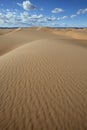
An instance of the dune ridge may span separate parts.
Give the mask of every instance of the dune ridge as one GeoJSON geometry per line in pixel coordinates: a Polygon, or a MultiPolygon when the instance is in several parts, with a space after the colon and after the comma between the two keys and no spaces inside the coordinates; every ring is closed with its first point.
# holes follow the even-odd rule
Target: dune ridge
{"type": "Polygon", "coordinates": [[[13,30],[3,35],[10,35],[17,32],[18,31],[19,31],[23,28],[19,28],[15,29],[11,29],[13,30]]]}
{"type": "MultiPolygon", "coordinates": [[[[0,129],[3,130],[87,130],[87,98],[86,100],[87,92],[87,62],[86,58],[87,54],[87,50],[85,46],[83,48],[83,41],[78,40],[64,36],[54,34],[44,30],[37,31],[36,28],[32,28],[28,29],[23,29],[5,37],[14,38],[13,43],[17,42],[17,46],[10,50],[4,52],[4,48],[7,43],[2,40],[4,42],[4,46],[2,49],[3,53],[0,57],[0,129]],[[24,34],[24,39],[19,40],[22,35],[22,38],[24,34]]],[[[8,44],[9,48],[13,46],[8,44]]],[[[12,42],[11,38],[8,42],[12,42]]],[[[86,40],[84,43],[86,44],[86,40]]]]}
{"type": "Polygon", "coordinates": [[[1,36],[5,35],[9,35],[21,30],[23,28],[18,28],[16,29],[0,29],[0,35],[3,35],[1,36]]]}
{"type": "Polygon", "coordinates": [[[81,30],[77,31],[76,29],[70,29],[62,30],[64,29],[60,30],[56,29],[56,31],[55,29],[53,33],[56,34],[60,35],[59,34],[61,35],[65,35],[71,37],[75,39],[78,39],[87,40],[87,34],[86,30],[81,30]]]}

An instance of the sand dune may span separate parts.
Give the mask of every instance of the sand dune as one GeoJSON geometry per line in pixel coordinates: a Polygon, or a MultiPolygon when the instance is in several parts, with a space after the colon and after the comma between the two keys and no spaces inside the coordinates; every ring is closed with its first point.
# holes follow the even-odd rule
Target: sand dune
{"type": "MultiPolygon", "coordinates": [[[[54,35],[49,33],[49,28],[48,30],[47,28],[48,31],[47,32],[45,31],[38,31],[38,34],[37,31],[38,28],[32,28],[34,27],[30,28],[25,28],[17,30],[12,31],[12,29],[9,33],[9,36],[7,31],[7,36],[6,34],[2,36],[1,34],[0,39],[0,55],[2,55],[18,47],[22,45],[24,45],[29,42],[37,40],[44,39],[45,38],[46,39],[47,37],[47,40],[50,36],[51,39],[57,37],[54,35]]],[[[59,40],[61,38],[63,38],[59,36],[59,40]]]]}
{"type": "Polygon", "coordinates": [[[0,35],[3,35],[8,33],[12,31],[14,29],[0,29],[0,35]]]}
{"type": "Polygon", "coordinates": [[[18,29],[13,29],[7,33],[3,34],[6,35],[10,35],[21,30],[21,28],[16,28],[18,29]]]}
{"type": "Polygon", "coordinates": [[[0,36],[0,48],[2,51],[0,58],[0,129],[3,130],[87,130],[87,98],[86,100],[87,94],[87,50],[86,46],[87,40],[79,40],[71,38],[65,35],[64,37],[61,33],[56,35],[47,31],[39,30],[35,28],[31,28],[29,29],[22,29],[18,31],[13,34],[9,35],[0,36]],[[7,40],[2,40],[5,39],[7,40]]]}
{"type": "Polygon", "coordinates": [[[63,35],[65,35],[71,37],[75,39],[87,40],[87,31],[85,30],[83,30],[79,29],[81,30],[73,29],[61,29],[63,30],[59,29],[61,30],[57,29],[53,31],[54,34],[63,35]]]}
{"type": "Polygon", "coordinates": [[[0,29],[0,35],[3,35],[1,36],[5,35],[9,35],[21,30],[21,28],[16,28],[18,29],[0,29]]]}

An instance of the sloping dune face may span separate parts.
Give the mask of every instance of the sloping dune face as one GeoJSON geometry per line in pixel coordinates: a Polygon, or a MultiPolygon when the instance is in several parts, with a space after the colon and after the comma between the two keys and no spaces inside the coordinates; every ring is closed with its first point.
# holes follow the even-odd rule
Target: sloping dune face
{"type": "Polygon", "coordinates": [[[27,28],[29,29],[25,28],[22,29],[20,28],[16,29],[2,29],[1,28],[0,33],[3,33],[3,35],[0,35],[0,55],[2,55],[18,47],[22,45],[26,45],[25,44],[30,42],[33,41],[37,40],[44,39],[51,37],[54,37],[53,34],[49,34],[49,30],[48,32],[44,31],[37,31],[38,28],[27,28]]]}
{"type": "Polygon", "coordinates": [[[4,35],[12,31],[12,29],[0,29],[0,35],[4,35]]]}
{"type": "Polygon", "coordinates": [[[51,34],[45,34],[40,31],[40,32],[35,29],[31,34],[36,34],[37,32],[37,37],[33,35],[31,41],[27,42],[27,44],[22,44],[14,49],[4,54],[0,58],[0,129],[3,130],[86,130],[87,128],[87,51],[86,46],[82,46],[83,42],[81,41],[51,34]],[[43,36],[39,38],[40,34],[43,36]]]}

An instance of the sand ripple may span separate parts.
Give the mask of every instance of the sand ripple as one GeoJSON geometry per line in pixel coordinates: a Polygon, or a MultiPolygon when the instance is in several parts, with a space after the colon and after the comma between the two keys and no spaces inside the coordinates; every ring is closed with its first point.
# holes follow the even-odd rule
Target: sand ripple
{"type": "Polygon", "coordinates": [[[87,130],[87,100],[86,98],[87,94],[87,63],[86,58],[87,54],[87,50],[81,47],[70,44],[65,44],[64,40],[59,40],[59,41],[55,39],[51,40],[47,39],[45,40],[38,40],[30,43],[21,47],[15,49],[4,55],[0,59],[0,129],[3,130],[87,130]]]}

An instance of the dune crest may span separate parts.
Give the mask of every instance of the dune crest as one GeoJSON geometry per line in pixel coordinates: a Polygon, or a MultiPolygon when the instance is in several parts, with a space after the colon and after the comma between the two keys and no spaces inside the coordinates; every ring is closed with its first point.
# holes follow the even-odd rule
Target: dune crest
{"type": "Polygon", "coordinates": [[[6,35],[10,35],[16,32],[21,30],[23,28],[18,28],[16,29],[0,29],[0,34],[1,36],[6,35]]]}
{"type": "Polygon", "coordinates": [[[15,29],[11,29],[13,30],[3,35],[10,35],[17,32],[21,30],[23,28],[19,28],[15,29]]]}
{"type": "Polygon", "coordinates": [[[56,31],[53,31],[54,34],[63,35],[71,37],[75,39],[78,39],[87,40],[87,35],[86,31],[80,32],[82,31],[76,31],[75,29],[71,29],[67,30],[66,28],[66,30],[62,30],[62,31],[57,29],[56,31]],[[84,34],[84,32],[85,32],[85,33],[84,34]]]}

